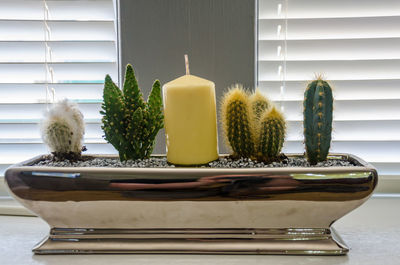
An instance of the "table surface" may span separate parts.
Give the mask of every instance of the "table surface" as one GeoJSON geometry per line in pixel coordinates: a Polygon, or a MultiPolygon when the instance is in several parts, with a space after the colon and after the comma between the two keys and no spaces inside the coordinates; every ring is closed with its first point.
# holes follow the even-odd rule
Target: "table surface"
{"type": "Polygon", "coordinates": [[[241,264],[250,265],[269,264],[278,265],[282,264],[299,265],[308,264],[341,265],[350,264],[354,265],[358,264],[363,265],[371,264],[400,265],[400,198],[372,198],[359,208],[337,222],[334,226],[347,244],[351,248],[348,256],[290,256],[268,255],[166,255],[128,255],[52,255],[44,256],[32,254],[31,248],[47,235],[49,228],[45,222],[38,218],[34,217],[0,216],[0,265],[56,264],[58,265],[69,264],[77,265],[82,264],[88,265],[113,264],[167,265],[171,264],[178,265],[188,265],[192,264],[199,265],[212,264],[225,265],[236,265],[241,264]]]}

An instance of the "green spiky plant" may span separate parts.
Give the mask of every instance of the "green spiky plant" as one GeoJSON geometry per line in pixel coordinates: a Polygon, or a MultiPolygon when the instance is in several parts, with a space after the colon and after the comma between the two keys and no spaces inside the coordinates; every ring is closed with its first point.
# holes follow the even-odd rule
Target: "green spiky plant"
{"type": "Polygon", "coordinates": [[[277,110],[275,106],[272,106],[269,110],[265,111],[260,119],[259,132],[257,145],[258,155],[259,160],[267,161],[271,161],[276,160],[280,154],[283,146],[285,137],[286,129],[286,123],[284,118],[281,112],[277,110]]]}
{"type": "Polygon", "coordinates": [[[283,145],[286,129],[286,124],[282,114],[274,107],[272,103],[257,90],[253,95],[244,90],[242,86],[237,85],[232,88],[224,95],[221,106],[222,121],[225,138],[233,152],[233,157],[244,157],[268,162],[278,160],[283,145]]]}
{"type": "Polygon", "coordinates": [[[333,100],[332,90],[330,86],[322,77],[319,77],[308,85],[304,95],[304,133],[306,152],[307,158],[310,164],[314,165],[321,161],[325,161],[329,152],[331,141],[332,124],[333,100]]]}
{"type": "Polygon", "coordinates": [[[73,161],[81,159],[81,152],[86,149],[82,145],[83,141],[83,137],[85,130],[83,116],[76,104],[66,100],[54,103],[47,113],[41,124],[41,133],[43,141],[49,148],[53,155],[53,160],[63,160],[65,159],[73,161]]]}
{"type": "Polygon", "coordinates": [[[100,112],[103,116],[102,120],[103,124],[102,128],[105,134],[104,138],[118,150],[120,161],[149,158],[153,151],[156,136],[158,132],[164,126],[163,119],[164,121],[161,91],[161,86],[158,80],[155,81],[147,101],[144,101],[143,96],[140,89],[132,67],[129,63],[126,68],[123,92],[116,86],[109,75],[106,76],[104,85],[102,111],[100,112]]]}
{"type": "Polygon", "coordinates": [[[272,103],[258,90],[260,89],[256,89],[255,93],[253,93],[250,97],[250,103],[252,107],[254,118],[257,120],[259,120],[265,111],[265,110],[269,109],[272,105],[272,103]]]}
{"type": "Polygon", "coordinates": [[[255,152],[254,138],[255,136],[254,132],[253,115],[252,107],[249,98],[248,92],[244,90],[242,86],[237,85],[232,88],[224,95],[221,106],[222,121],[225,134],[226,142],[228,142],[235,156],[240,157],[251,157],[255,152]]]}

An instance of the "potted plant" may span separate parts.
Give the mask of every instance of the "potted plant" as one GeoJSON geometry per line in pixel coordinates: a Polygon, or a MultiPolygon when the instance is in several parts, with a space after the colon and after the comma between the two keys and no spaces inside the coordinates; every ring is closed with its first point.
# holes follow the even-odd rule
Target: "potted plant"
{"type": "Polygon", "coordinates": [[[359,206],[369,198],[377,183],[377,172],[373,166],[350,154],[329,154],[332,124],[332,92],[328,83],[320,78],[310,83],[305,92],[304,119],[306,154],[281,154],[286,130],[286,122],[281,112],[257,90],[253,95],[237,85],[227,92],[221,105],[221,112],[225,138],[232,151],[232,155],[221,155],[219,159],[204,165],[182,167],[168,163],[165,156],[151,156],[156,134],[163,126],[162,100],[160,83],[156,81],[147,102],[143,100],[132,67],[128,66],[122,92],[107,75],[105,82],[103,112],[103,128],[106,140],[118,150],[119,155],[81,155],[84,130],[82,116],[76,106],[66,101],[57,104],[48,114],[42,125],[43,138],[52,152],[12,166],[7,170],[5,180],[13,196],[22,204],[47,222],[51,228],[49,236],[32,250],[38,254],[114,253],[193,253],[343,255],[349,250],[331,226],[337,220],[359,206]]]}

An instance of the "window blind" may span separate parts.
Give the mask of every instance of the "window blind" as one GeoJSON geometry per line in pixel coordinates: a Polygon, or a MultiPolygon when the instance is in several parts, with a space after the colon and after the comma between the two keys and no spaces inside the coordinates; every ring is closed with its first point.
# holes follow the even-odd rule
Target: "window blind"
{"type": "Polygon", "coordinates": [[[258,51],[258,84],[261,90],[273,100],[282,104],[289,126],[286,144],[284,148],[284,152],[304,152],[302,118],[302,106],[303,94],[309,80],[313,79],[315,74],[321,73],[332,83],[335,98],[333,139],[331,151],[351,153],[359,156],[377,167],[382,180],[389,180],[397,185],[396,191],[400,193],[400,26],[400,2],[396,0],[335,0],[259,0],[258,51]]]}
{"type": "MultiPolygon", "coordinates": [[[[102,138],[99,112],[102,100],[103,81],[106,74],[110,74],[114,80],[118,81],[117,58],[117,50],[116,13],[114,0],[98,0],[52,1],[32,0],[28,1],[16,0],[1,0],[0,6],[0,176],[4,176],[4,171],[9,165],[48,151],[41,141],[39,126],[40,120],[47,106],[46,100],[52,99],[46,96],[46,84],[55,91],[55,100],[67,98],[78,103],[86,122],[85,144],[88,149],[87,153],[109,153],[115,151],[102,138]],[[49,78],[49,68],[53,74],[53,78],[49,78]]],[[[5,191],[0,188],[0,196],[5,191]]]]}

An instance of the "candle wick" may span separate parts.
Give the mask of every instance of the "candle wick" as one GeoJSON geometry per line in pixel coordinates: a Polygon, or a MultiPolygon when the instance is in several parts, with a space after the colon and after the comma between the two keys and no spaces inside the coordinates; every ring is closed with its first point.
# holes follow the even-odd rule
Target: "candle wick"
{"type": "Polygon", "coordinates": [[[189,64],[188,55],[186,54],[184,55],[185,61],[186,75],[190,75],[189,64]]]}

